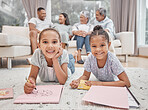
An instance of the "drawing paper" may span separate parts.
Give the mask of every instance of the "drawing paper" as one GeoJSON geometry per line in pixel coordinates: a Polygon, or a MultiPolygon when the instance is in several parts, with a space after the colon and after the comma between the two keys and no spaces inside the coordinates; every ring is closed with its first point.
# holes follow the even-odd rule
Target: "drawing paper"
{"type": "Polygon", "coordinates": [[[21,95],[15,99],[17,100],[14,101],[15,105],[17,103],[59,103],[62,90],[63,86],[61,85],[43,85],[39,86],[36,86],[36,91],[35,88],[31,94],[25,94],[21,95]]]}

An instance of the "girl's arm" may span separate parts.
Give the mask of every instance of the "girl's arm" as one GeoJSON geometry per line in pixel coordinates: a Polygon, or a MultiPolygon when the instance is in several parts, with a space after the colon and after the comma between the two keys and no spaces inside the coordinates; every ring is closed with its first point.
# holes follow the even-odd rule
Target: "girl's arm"
{"type": "Polygon", "coordinates": [[[84,72],[82,76],[78,79],[77,80],[73,80],[70,84],[71,87],[73,88],[77,88],[80,82],[80,80],[88,80],[90,76],[91,72],[87,72],[85,69],[84,72]]]}
{"type": "Polygon", "coordinates": [[[90,85],[89,86],[93,85],[106,86],[113,86],[124,87],[125,86],[130,87],[130,85],[131,87],[130,82],[125,72],[122,72],[122,73],[118,75],[119,81],[107,82],[91,81],[86,82],[86,85],[90,85]]]}
{"type": "Polygon", "coordinates": [[[59,49],[59,52],[52,58],[53,64],[55,70],[56,76],[60,84],[65,84],[66,81],[68,76],[67,71],[67,63],[63,63],[62,65],[59,64],[58,57],[62,55],[63,51],[63,49],[61,46],[59,49]]]}
{"type": "Polygon", "coordinates": [[[66,81],[68,76],[67,71],[67,64],[65,63],[60,66],[59,61],[58,63],[58,58],[54,58],[53,61],[53,65],[55,70],[56,76],[60,84],[65,84],[66,81]]]}
{"type": "Polygon", "coordinates": [[[39,71],[39,67],[32,65],[31,68],[30,74],[28,79],[30,79],[34,81],[34,83],[36,83],[36,79],[39,71]]]}
{"type": "Polygon", "coordinates": [[[78,79],[76,79],[80,81],[81,80],[89,80],[91,72],[87,72],[85,69],[84,72],[82,76],[78,79]]]}
{"type": "Polygon", "coordinates": [[[32,65],[31,68],[30,74],[27,82],[25,83],[24,88],[24,92],[28,94],[30,94],[33,90],[35,88],[36,80],[38,74],[39,68],[36,66],[32,65]]]}

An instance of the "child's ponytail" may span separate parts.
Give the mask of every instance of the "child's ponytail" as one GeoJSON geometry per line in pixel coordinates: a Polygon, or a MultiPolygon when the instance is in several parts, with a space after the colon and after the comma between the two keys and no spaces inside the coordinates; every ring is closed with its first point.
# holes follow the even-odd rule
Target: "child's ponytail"
{"type": "Polygon", "coordinates": [[[90,35],[90,36],[89,40],[91,44],[91,39],[95,36],[103,35],[103,36],[107,41],[109,44],[109,37],[107,32],[99,25],[98,25],[94,27],[93,31],[90,35]]]}

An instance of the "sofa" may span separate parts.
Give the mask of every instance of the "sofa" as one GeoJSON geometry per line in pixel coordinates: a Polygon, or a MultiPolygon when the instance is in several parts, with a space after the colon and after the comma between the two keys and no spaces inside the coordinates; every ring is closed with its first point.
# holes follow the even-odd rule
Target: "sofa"
{"type": "MultiPolygon", "coordinates": [[[[118,55],[124,55],[125,57],[125,62],[129,61],[128,60],[128,55],[130,55],[134,54],[134,32],[119,32],[121,33],[116,33],[116,38],[117,39],[113,40],[112,44],[113,43],[115,50],[115,54],[118,55]]],[[[68,51],[69,53],[73,53],[77,50],[76,45],[76,40],[71,39],[73,40],[69,41],[68,51]]],[[[82,53],[82,60],[84,55],[85,57],[86,55],[85,46],[83,46],[82,53]]]]}
{"type": "Polygon", "coordinates": [[[1,64],[3,58],[7,58],[7,67],[8,69],[12,68],[12,64],[11,59],[15,57],[27,55],[30,55],[31,53],[31,48],[30,44],[31,45],[29,37],[29,29],[28,27],[14,26],[8,26],[4,25],[3,27],[2,25],[2,33],[0,33],[0,54],[1,64]]]}

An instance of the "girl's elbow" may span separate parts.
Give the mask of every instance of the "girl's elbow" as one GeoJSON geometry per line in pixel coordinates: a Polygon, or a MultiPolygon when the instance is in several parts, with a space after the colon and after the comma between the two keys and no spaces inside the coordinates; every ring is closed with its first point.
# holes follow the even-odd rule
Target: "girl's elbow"
{"type": "Polygon", "coordinates": [[[65,80],[58,82],[61,84],[59,85],[64,85],[66,83],[67,79],[66,77],[65,80]]]}
{"type": "Polygon", "coordinates": [[[130,82],[127,86],[128,88],[132,86],[131,85],[130,82]]]}
{"type": "Polygon", "coordinates": [[[63,81],[58,83],[60,83],[60,85],[64,85],[66,81],[63,81]]]}
{"type": "Polygon", "coordinates": [[[130,82],[126,83],[125,86],[127,86],[129,88],[131,86],[130,82]]]}
{"type": "Polygon", "coordinates": [[[60,85],[64,85],[66,83],[60,83],[60,85]]]}

